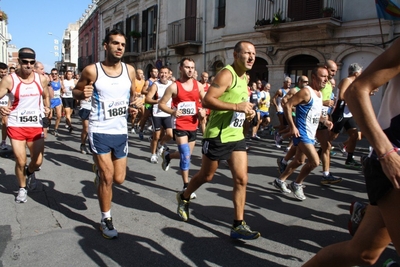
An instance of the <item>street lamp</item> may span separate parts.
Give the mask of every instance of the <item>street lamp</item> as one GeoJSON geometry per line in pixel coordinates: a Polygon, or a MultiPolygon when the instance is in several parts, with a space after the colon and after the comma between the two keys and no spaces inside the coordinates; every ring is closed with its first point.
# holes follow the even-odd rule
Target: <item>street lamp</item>
{"type": "Polygon", "coordinates": [[[57,56],[60,68],[61,68],[62,60],[61,56],[62,54],[60,42],[61,39],[57,36],[52,33],[53,32],[48,32],[48,35],[51,35],[57,38],[58,39],[54,39],[54,49],[56,52],[55,51],[55,56],[57,56]]]}

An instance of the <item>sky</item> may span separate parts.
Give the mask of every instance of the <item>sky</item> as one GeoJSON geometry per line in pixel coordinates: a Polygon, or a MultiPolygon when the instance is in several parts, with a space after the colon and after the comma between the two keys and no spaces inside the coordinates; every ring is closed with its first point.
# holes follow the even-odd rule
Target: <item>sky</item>
{"type": "Polygon", "coordinates": [[[61,43],[63,34],[69,23],[76,23],[92,2],[91,0],[70,0],[66,1],[56,0],[0,0],[0,10],[4,11],[8,17],[8,33],[11,34],[12,39],[9,43],[14,45],[19,49],[23,47],[29,47],[35,50],[36,54],[36,60],[42,62],[45,67],[45,71],[48,72],[54,67],[54,62],[59,60],[54,53],[54,39],[59,39],[61,43]],[[48,34],[50,31],[53,35],[48,34]]]}

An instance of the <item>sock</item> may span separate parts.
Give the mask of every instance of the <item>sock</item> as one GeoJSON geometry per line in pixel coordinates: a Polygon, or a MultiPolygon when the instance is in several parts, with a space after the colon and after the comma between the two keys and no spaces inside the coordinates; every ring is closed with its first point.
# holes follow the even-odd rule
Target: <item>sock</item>
{"type": "Polygon", "coordinates": [[[234,220],[233,224],[233,228],[235,228],[241,225],[242,225],[243,220],[234,220]]]}
{"type": "Polygon", "coordinates": [[[180,196],[181,200],[189,201],[190,199],[190,197],[187,199],[184,198],[183,193],[181,193],[180,196]]]}
{"type": "Polygon", "coordinates": [[[287,165],[288,163],[284,158],[280,161],[284,164],[287,165]]]}
{"type": "Polygon", "coordinates": [[[104,219],[112,217],[111,216],[111,210],[110,210],[106,212],[101,212],[102,217],[101,220],[104,221],[104,219]]]}
{"type": "Polygon", "coordinates": [[[323,171],[323,176],[326,177],[328,176],[330,172],[328,171],[323,171]]]}
{"type": "Polygon", "coordinates": [[[347,157],[347,161],[351,161],[353,158],[354,153],[348,153],[347,157]]]}
{"type": "Polygon", "coordinates": [[[26,176],[29,176],[35,172],[31,172],[30,173],[29,168],[28,166],[26,169],[26,176]]]}
{"type": "Polygon", "coordinates": [[[294,182],[294,184],[297,188],[298,187],[302,186],[302,184],[297,184],[299,183],[294,182]]]}

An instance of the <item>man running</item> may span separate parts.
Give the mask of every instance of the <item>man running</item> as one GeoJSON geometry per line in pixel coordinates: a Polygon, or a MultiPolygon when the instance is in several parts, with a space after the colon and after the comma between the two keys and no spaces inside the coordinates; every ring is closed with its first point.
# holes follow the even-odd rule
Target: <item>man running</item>
{"type": "Polygon", "coordinates": [[[254,45],[247,41],[241,41],[235,45],[233,54],[234,60],[233,65],[228,65],[218,73],[211,85],[203,101],[203,106],[212,110],[209,119],[203,139],[202,160],[201,168],[197,174],[192,178],[186,190],[177,193],[176,198],[178,202],[177,212],[183,221],[189,220],[189,210],[190,196],[194,192],[203,184],[211,181],[218,167],[219,160],[227,160],[233,176],[233,191],[234,217],[233,224],[231,228],[231,238],[254,239],[258,238],[261,234],[257,231],[252,231],[244,220],[244,210],[246,195],[246,188],[248,179],[247,168],[247,156],[245,138],[243,132],[243,124],[245,120],[251,120],[255,115],[252,104],[248,102],[248,96],[246,71],[251,70],[256,58],[256,53],[254,45]]]}
{"type": "MultiPolygon", "coordinates": [[[[198,81],[193,78],[195,67],[195,63],[193,59],[189,58],[183,58],[180,62],[180,77],[176,82],[171,84],[167,89],[159,102],[159,108],[165,112],[172,115],[174,120],[173,130],[174,134],[174,139],[176,142],[179,150],[170,154],[169,151],[164,150],[162,155],[163,159],[162,166],[163,170],[168,171],[171,159],[180,159],[180,167],[183,184],[183,189],[185,190],[189,182],[189,171],[191,155],[195,144],[197,134],[199,102],[204,97],[204,88],[198,81]],[[166,104],[172,99],[171,108],[166,104]]],[[[192,192],[191,198],[196,198],[196,195],[192,192]]]]}
{"type": "MultiPolygon", "coordinates": [[[[103,47],[106,52],[106,56],[104,61],[89,65],[81,72],[81,77],[73,91],[74,98],[79,100],[91,98],[92,104],[92,108],[89,120],[89,140],[96,168],[96,176],[95,180],[101,213],[100,229],[102,232],[103,237],[110,239],[118,236],[118,231],[114,228],[111,214],[112,186],[113,182],[121,185],[125,179],[127,162],[128,148],[128,130],[127,125],[128,105],[140,105],[138,100],[134,101],[135,85],[135,70],[133,66],[121,62],[125,50],[126,42],[126,38],[123,32],[118,29],[113,29],[106,36],[103,42],[103,47]]],[[[137,109],[131,109],[130,112],[137,112],[137,109]]]]}
{"type": "MultiPolygon", "coordinates": [[[[152,114],[153,134],[151,142],[151,154],[150,163],[158,163],[158,157],[162,155],[163,152],[166,147],[166,143],[173,138],[172,126],[171,115],[165,112],[159,108],[158,102],[163,96],[166,90],[173,82],[168,80],[169,75],[169,71],[168,67],[164,66],[160,68],[159,75],[159,80],[155,81],[150,88],[146,97],[145,102],[152,105],[152,114]],[[162,137],[161,135],[163,131],[164,135],[162,137]]],[[[167,103],[167,107],[171,108],[171,103],[172,99],[167,103]]]]}
{"type": "Polygon", "coordinates": [[[322,114],[322,96],[321,89],[324,88],[328,80],[328,71],[323,67],[318,67],[313,70],[311,75],[312,79],[312,87],[306,86],[292,97],[288,101],[283,107],[285,116],[290,128],[289,134],[293,137],[293,143],[297,147],[295,157],[288,165],[284,172],[280,176],[274,180],[273,185],[283,193],[293,193],[296,198],[302,201],[306,199],[303,191],[303,187],[302,183],[310,172],[319,165],[319,158],[314,146],[315,142],[315,133],[320,122],[329,129],[334,125],[328,120],[326,114],[322,114]],[[290,184],[290,189],[287,188],[286,179],[300,166],[304,163],[307,157],[307,162],[302,168],[295,181],[290,184]],[[292,107],[296,107],[296,122],[292,118],[292,107]]]}
{"type": "Polygon", "coordinates": [[[41,166],[43,159],[44,143],[42,117],[44,117],[44,113],[48,114],[50,105],[47,88],[47,80],[42,76],[34,72],[33,68],[35,63],[35,50],[25,47],[18,50],[18,60],[20,67],[16,72],[3,78],[0,83],[0,98],[9,92],[13,95],[14,101],[10,108],[1,108],[2,116],[8,115],[8,119],[7,132],[11,142],[15,159],[15,173],[18,180],[19,190],[15,200],[18,203],[26,203],[28,190],[34,190],[37,185],[35,171],[41,166]],[[29,150],[31,160],[27,166],[27,159],[26,146],[29,150]]]}

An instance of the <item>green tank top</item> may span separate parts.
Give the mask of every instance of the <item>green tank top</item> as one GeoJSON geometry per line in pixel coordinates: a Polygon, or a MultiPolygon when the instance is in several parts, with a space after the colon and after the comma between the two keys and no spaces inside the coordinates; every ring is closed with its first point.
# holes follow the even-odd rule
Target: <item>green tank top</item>
{"type": "MultiPolygon", "coordinates": [[[[230,111],[218,111],[212,110],[210,114],[207,126],[205,131],[204,138],[215,138],[219,136],[222,143],[233,142],[238,141],[244,139],[243,130],[243,125],[246,118],[245,113],[230,111]]],[[[230,71],[232,75],[232,83],[231,87],[224,92],[219,98],[220,101],[231,103],[239,103],[243,102],[248,101],[247,79],[242,79],[238,76],[230,64],[222,68],[230,71]]]]}
{"type": "Polygon", "coordinates": [[[328,100],[332,99],[331,98],[331,95],[333,90],[332,85],[330,82],[331,81],[328,81],[325,86],[321,91],[322,95],[322,99],[323,101],[328,100]]]}

